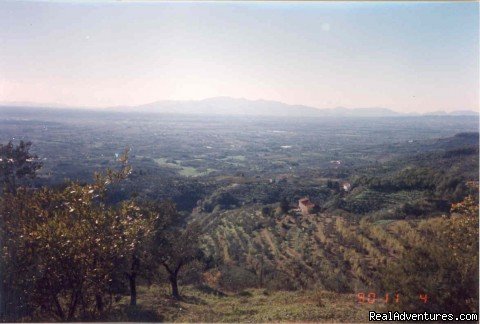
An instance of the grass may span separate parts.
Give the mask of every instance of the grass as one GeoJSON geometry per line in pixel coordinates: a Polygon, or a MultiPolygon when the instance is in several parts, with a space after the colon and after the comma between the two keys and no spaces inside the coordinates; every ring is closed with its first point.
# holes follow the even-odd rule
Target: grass
{"type": "Polygon", "coordinates": [[[388,220],[379,220],[374,222],[374,225],[387,225],[391,223],[395,222],[395,220],[390,220],[386,219],[388,220]]]}
{"type": "Polygon", "coordinates": [[[186,286],[181,288],[182,300],[176,301],[169,297],[168,287],[154,286],[148,287],[144,286],[139,287],[138,306],[128,306],[128,297],[124,297],[115,307],[107,321],[134,321],[197,322],[296,322],[300,321],[331,322],[368,322],[368,311],[382,307],[381,305],[358,304],[354,294],[341,294],[318,290],[298,291],[289,292],[285,291],[279,291],[269,292],[263,289],[249,289],[236,294],[222,294],[213,289],[209,290],[186,286]]]}
{"type": "Polygon", "coordinates": [[[228,156],[224,158],[220,159],[221,160],[226,163],[230,165],[237,166],[244,166],[246,161],[246,157],[243,155],[235,155],[231,156],[228,156]]]}
{"type": "Polygon", "coordinates": [[[153,160],[159,165],[163,167],[167,167],[177,169],[179,174],[186,177],[193,177],[204,176],[216,170],[208,168],[206,171],[200,171],[193,167],[185,166],[181,165],[181,162],[175,161],[176,163],[167,162],[168,159],[164,158],[158,158],[153,160]]]}
{"type": "Polygon", "coordinates": [[[234,156],[229,156],[226,158],[224,159],[228,159],[240,161],[246,161],[246,157],[243,155],[232,155],[234,156]]]}

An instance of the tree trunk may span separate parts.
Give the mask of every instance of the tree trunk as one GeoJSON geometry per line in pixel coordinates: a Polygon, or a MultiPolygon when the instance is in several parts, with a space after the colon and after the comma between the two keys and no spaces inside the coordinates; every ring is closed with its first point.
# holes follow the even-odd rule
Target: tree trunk
{"type": "Polygon", "coordinates": [[[66,320],[64,311],[63,310],[61,306],[57,297],[58,296],[53,296],[54,304],[55,302],[56,312],[57,316],[60,318],[60,321],[64,321],[66,320]]]}
{"type": "Polygon", "coordinates": [[[102,313],[104,309],[103,297],[99,294],[96,294],[96,300],[97,310],[100,312],[98,313],[102,313]]]}
{"type": "Polygon", "coordinates": [[[178,291],[177,276],[176,274],[170,274],[169,278],[171,285],[172,290],[172,294],[173,298],[178,299],[176,300],[180,299],[180,296],[178,291]]]}
{"type": "Polygon", "coordinates": [[[76,291],[74,292],[72,292],[71,301],[67,318],[67,321],[71,321],[74,318],[77,307],[78,300],[79,298],[80,292],[76,291]]]}
{"type": "Polygon", "coordinates": [[[263,287],[264,277],[263,279],[264,275],[264,260],[263,255],[261,255],[260,270],[260,287],[263,287]]]}
{"type": "Polygon", "coordinates": [[[172,292],[172,297],[178,300],[180,299],[180,297],[178,289],[178,274],[184,262],[180,262],[176,267],[175,269],[171,269],[168,265],[167,263],[162,263],[169,274],[169,280],[171,284],[172,292]]]}
{"type": "Polygon", "coordinates": [[[140,263],[140,261],[138,257],[135,252],[134,252],[132,256],[132,261],[130,271],[127,275],[128,279],[129,279],[130,295],[130,305],[133,306],[137,305],[137,300],[136,281],[137,271],[139,267],[140,263]]]}
{"type": "Polygon", "coordinates": [[[134,272],[128,275],[129,280],[130,292],[130,305],[133,306],[137,305],[137,300],[136,281],[136,273],[134,272]]]}

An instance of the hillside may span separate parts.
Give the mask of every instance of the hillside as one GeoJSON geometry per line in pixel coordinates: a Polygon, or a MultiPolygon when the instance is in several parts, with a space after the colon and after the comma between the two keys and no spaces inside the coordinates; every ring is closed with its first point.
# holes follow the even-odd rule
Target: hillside
{"type": "Polygon", "coordinates": [[[303,291],[315,288],[343,294],[347,293],[364,294],[372,292],[390,302],[384,306],[395,310],[395,303],[391,301],[392,295],[401,296],[401,309],[440,311],[444,302],[452,302],[451,309],[476,309],[469,296],[477,296],[478,277],[458,275],[451,265],[452,260],[465,262],[464,257],[473,259],[465,264],[467,271],[478,271],[478,217],[474,214],[465,218],[458,215],[448,219],[444,216],[421,220],[379,221],[374,223],[366,220],[359,221],[322,213],[309,215],[302,215],[295,211],[284,214],[279,213],[269,214],[253,208],[227,211],[219,214],[201,215],[201,223],[210,234],[203,238],[203,248],[209,258],[219,265],[218,270],[222,275],[217,287],[238,292],[251,287],[261,286],[269,290],[280,290],[303,291]],[[452,234],[459,225],[465,237],[452,234]],[[454,283],[459,280],[466,283],[467,290],[454,283]],[[421,296],[430,296],[430,304],[424,304],[421,296]],[[477,244],[466,243],[475,240],[477,235],[477,244]],[[452,244],[456,246],[457,251],[451,249],[452,244]],[[458,240],[463,243],[453,243],[458,240]],[[471,255],[466,257],[463,253],[471,255]]]}
{"type": "Polygon", "coordinates": [[[226,266],[240,266],[252,273],[258,282],[272,289],[282,287],[289,289],[307,288],[316,285],[328,290],[340,292],[353,292],[377,286],[379,280],[379,266],[396,259],[409,244],[404,233],[421,240],[417,222],[396,221],[376,223],[350,221],[342,217],[323,213],[304,216],[297,212],[291,212],[284,215],[264,214],[257,208],[245,208],[198,216],[209,235],[204,238],[205,253],[226,266]]]}
{"type": "Polygon", "coordinates": [[[120,322],[130,321],[139,322],[227,322],[231,323],[246,322],[298,322],[302,321],[327,322],[364,322],[368,320],[368,310],[375,310],[380,311],[384,306],[380,301],[375,304],[357,303],[355,294],[339,294],[321,290],[289,292],[268,291],[264,289],[253,288],[245,290],[239,293],[221,294],[214,290],[207,287],[199,287],[187,286],[181,291],[185,298],[180,301],[173,300],[168,296],[168,287],[156,286],[142,286],[140,290],[140,298],[137,307],[128,306],[126,297],[119,303],[108,317],[101,320],[120,322]]]}
{"type": "Polygon", "coordinates": [[[260,196],[261,192],[245,191],[247,187],[240,183],[224,188],[213,201],[219,204],[213,211],[194,213],[191,218],[200,223],[205,234],[202,248],[213,264],[219,265],[219,271],[236,279],[231,279],[225,287],[239,290],[249,287],[245,282],[273,289],[308,289],[313,286],[341,293],[351,293],[366,290],[378,290],[385,289],[383,280],[387,271],[413,249],[431,244],[426,238],[425,233],[438,227],[450,213],[451,207],[469,194],[476,195],[475,190],[469,187],[469,183],[478,183],[478,175],[475,170],[478,163],[478,134],[459,134],[450,138],[427,141],[422,144],[423,153],[395,159],[380,165],[357,169],[351,178],[352,190],[335,189],[335,180],[317,179],[295,184],[295,179],[284,178],[279,186],[274,183],[270,184],[272,194],[282,186],[281,195],[289,193],[288,188],[302,185],[305,191],[310,182],[309,193],[311,199],[320,203],[320,212],[307,215],[302,214],[297,208],[298,192],[291,191],[288,200],[288,211],[281,208],[282,203],[252,203],[251,194],[258,201],[270,197],[260,196]],[[434,169],[431,164],[432,159],[436,161],[434,169]]]}

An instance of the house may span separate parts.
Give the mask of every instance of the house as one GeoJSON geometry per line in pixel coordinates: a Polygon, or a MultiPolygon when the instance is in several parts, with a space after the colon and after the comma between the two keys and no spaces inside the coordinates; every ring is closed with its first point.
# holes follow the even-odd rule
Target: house
{"type": "Polygon", "coordinates": [[[351,190],[351,184],[348,182],[343,182],[342,185],[342,189],[347,192],[351,190]]]}
{"type": "Polygon", "coordinates": [[[303,215],[306,215],[314,213],[318,210],[318,206],[310,201],[309,199],[305,197],[299,200],[299,207],[303,215]]]}

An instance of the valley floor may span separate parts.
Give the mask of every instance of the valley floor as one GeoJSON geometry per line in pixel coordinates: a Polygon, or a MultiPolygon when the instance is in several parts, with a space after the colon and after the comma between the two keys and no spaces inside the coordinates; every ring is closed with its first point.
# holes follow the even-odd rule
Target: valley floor
{"type": "Polygon", "coordinates": [[[298,322],[302,321],[315,322],[368,322],[368,311],[381,309],[382,305],[358,304],[354,294],[341,294],[318,290],[288,292],[284,291],[267,292],[263,289],[249,289],[237,294],[223,295],[190,286],[183,287],[181,291],[183,298],[180,302],[170,299],[168,287],[150,286],[139,287],[138,306],[128,306],[129,300],[126,296],[119,302],[106,320],[111,321],[188,322],[298,322]]]}

